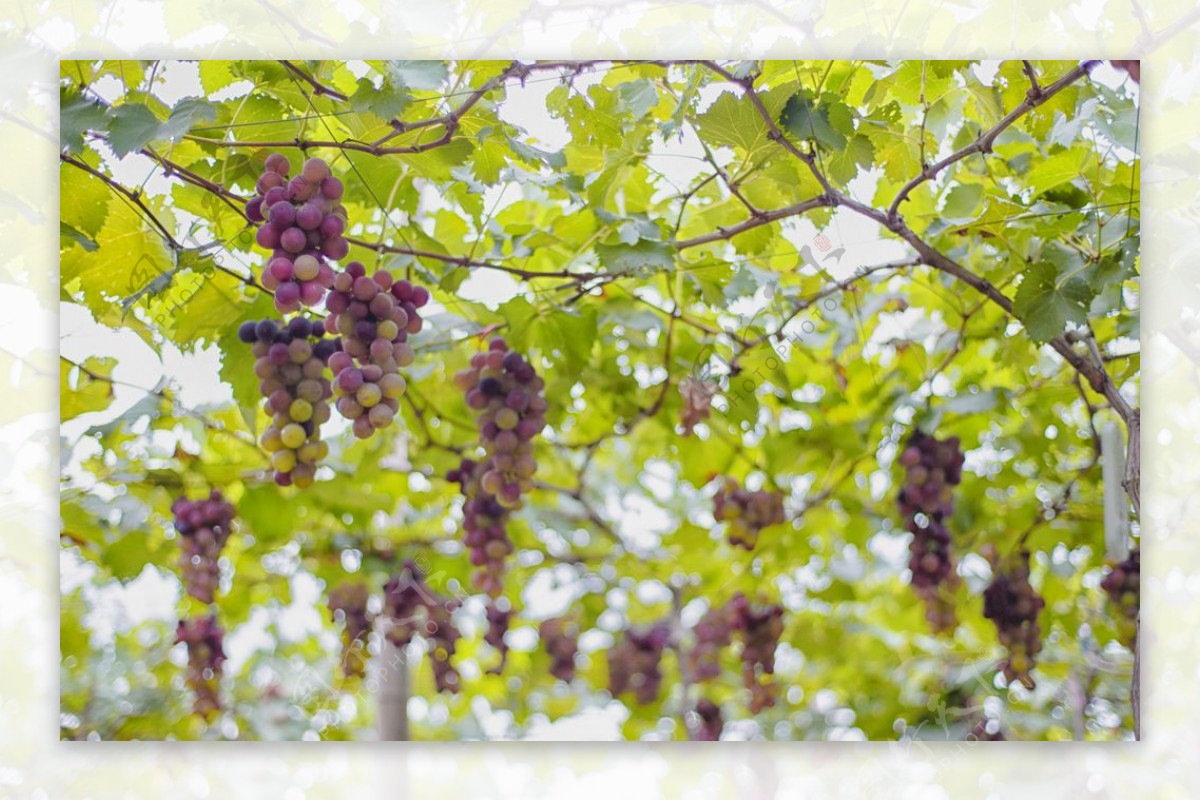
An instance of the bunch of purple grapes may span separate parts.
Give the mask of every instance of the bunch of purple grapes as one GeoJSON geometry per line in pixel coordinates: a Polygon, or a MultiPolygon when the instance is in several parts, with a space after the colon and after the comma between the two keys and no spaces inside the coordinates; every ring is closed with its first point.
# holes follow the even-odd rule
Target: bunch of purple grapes
{"type": "Polygon", "coordinates": [[[926,606],[926,618],[934,631],[950,631],[957,625],[953,596],[958,582],[951,547],[951,536],[943,520],[953,513],[952,487],[961,482],[964,457],[957,436],[941,441],[918,430],[911,436],[898,460],[905,471],[905,482],[898,494],[897,501],[900,512],[905,517],[907,530],[912,534],[909,565],[912,585],[926,606]]]}
{"type": "Polygon", "coordinates": [[[658,698],[662,679],[661,660],[663,650],[669,639],[670,631],[667,625],[660,623],[643,630],[627,629],[624,640],[608,650],[609,690],[614,698],[632,689],[638,704],[651,704],[658,698]]]}
{"type": "Polygon", "coordinates": [[[996,625],[999,640],[1009,653],[1001,668],[1007,681],[1020,681],[1027,689],[1034,690],[1036,683],[1030,674],[1035,667],[1037,654],[1042,650],[1041,630],[1037,617],[1046,603],[1030,584],[1029,552],[1025,551],[1002,558],[989,546],[987,554],[993,566],[994,578],[984,592],[984,615],[996,625]]]}
{"type": "Polygon", "coordinates": [[[731,613],[734,627],[739,633],[742,641],[741,657],[743,672],[743,685],[751,692],[750,711],[755,714],[775,704],[775,688],[773,678],[775,666],[775,653],[783,631],[783,608],[776,603],[762,608],[754,608],[744,594],[738,593],[730,602],[731,613]]]}
{"type": "Polygon", "coordinates": [[[232,532],[232,523],[235,512],[233,505],[224,500],[220,492],[214,489],[207,498],[193,501],[183,497],[177,499],[171,507],[174,518],[174,525],[181,538],[181,572],[188,594],[206,604],[213,602],[219,577],[219,555],[232,532]]]}
{"type": "Polygon", "coordinates": [[[522,494],[531,492],[537,465],[533,455],[533,438],[545,428],[548,405],[543,394],[545,384],[532,365],[518,353],[509,349],[503,338],[493,338],[487,352],[473,355],[469,368],[455,375],[455,384],[465,391],[467,405],[478,413],[477,422],[487,459],[480,479],[482,488],[508,510],[520,508],[522,494]]]}
{"type": "Polygon", "coordinates": [[[335,586],[329,594],[328,605],[334,621],[342,624],[343,651],[341,665],[343,674],[348,677],[361,677],[365,675],[367,643],[372,626],[372,617],[368,609],[369,591],[365,585],[355,582],[347,582],[335,586]]]}
{"type": "Polygon", "coordinates": [[[384,616],[388,618],[390,624],[385,635],[390,642],[401,648],[407,647],[415,635],[421,634],[427,642],[436,685],[439,692],[453,691],[457,688],[459,677],[451,662],[460,634],[450,618],[458,603],[453,599],[442,599],[424,581],[422,573],[411,558],[405,564],[400,573],[389,580],[384,588],[384,616]]]}
{"type": "Polygon", "coordinates": [[[568,618],[560,617],[543,620],[539,626],[539,636],[551,660],[550,674],[561,681],[569,683],[575,678],[576,668],[575,661],[578,650],[578,626],[568,618]]]}
{"type": "Polygon", "coordinates": [[[188,653],[187,682],[194,694],[193,710],[196,715],[209,721],[221,708],[219,691],[223,664],[226,658],[223,649],[224,632],[212,615],[201,618],[178,621],[175,643],[186,643],[188,653]]]}
{"type": "Polygon", "coordinates": [[[1126,559],[1114,565],[1101,582],[1101,586],[1118,612],[1117,629],[1119,640],[1128,647],[1133,648],[1136,643],[1137,631],[1137,622],[1140,605],[1140,549],[1134,549],[1126,559]]]}
{"type": "Polygon", "coordinates": [[[471,564],[478,568],[472,579],[476,587],[492,597],[499,597],[503,589],[502,579],[505,557],[514,550],[506,529],[509,512],[496,497],[483,489],[481,479],[486,466],[469,459],[463,459],[459,467],[448,472],[447,479],[458,483],[465,498],[463,509],[465,543],[469,550],[471,564]]]}
{"type": "Polygon", "coordinates": [[[423,321],[417,310],[430,300],[429,291],[405,280],[395,281],[389,272],[381,269],[368,277],[362,263],[350,262],[345,271],[336,275],[326,305],[330,315],[324,320],[327,333],[341,335],[342,351],[331,359],[329,365],[335,377],[333,383],[339,414],[353,422],[355,436],[366,439],[376,430],[389,427],[399,409],[399,399],[406,390],[406,382],[398,370],[413,363],[414,352],[407,339],[422,329],[423,321]]]}
{"type": "Polygon", "coordinates": [[[782,495],[764,490],[752,491],[741,488],[734,479],[727,476],[714,498],[714,518],[727,523],[727,534],[730,544],[752,551],[756,545],[759,534],[765,527],[784,523],[786,519],[782,495]]]}
{"type": "Polygon", "coordinates": [[[698,722],[693,729],[693,740],[698,741],[719,741],[724,725],[720,707],[710,699],[702,698],[697,702],[694,712],[698,722]]]}
{"type": "Polygon", "coordinates": [[[253,345],[255,375],[260,379],[259,390],[265,398],[264,409],[273,420],[260,439],[261,446],[269,453],[275,472],[275,482],[282,486],[308,487],[313,483],[318,462],[328,454],[328,445],[320,439],[319,427],[331,417],[328,401],[333,392],[325,373],[327,363],[341,348],[339,340],[323,338],[320,325],[299,316],[282,325],[270,320],[244,323],[237,333],[242,342],[253,345]]]}
{"type": "Polygon", "coordinates": [[[919,430],[912,434],[899,458],[900,465],[906,469],[905,485],[901,488],[897,500],[900,511],[906,518],[919,512],[937,520],[950,516],[954,512],[952,487],[961,482],[964,457],[958,436],[941,441],[919,430]]]}
{"type": "Polygon", "coordinates": [[[261,276],[263,287],[274,292],[275,308],[282,313],[294,312],[302,306],[317,306],[334,282],[334,270],[326,260],[339,260],[347,255],[349,247],[342,234],[346,227],[347,211],[339,202],[343,194],[342,182],[332,175],[326,162],[319,158],[308,159],[302,167],[301,174],[288,180],[290,165],[283,155],[275,153],[266,158],[265,169],[256,183],[257,195],[247,202],[246,213],[250,221],[263,223],[256,233],[257,244],[273,253],[261,276]]]}
{"type": "Polygon", "coordinates": [[[505,640],[505,636],[509,628],[513,614],[513,609],[501,608],[496,602],[488,604],[486,611],[486,616],[488,627],[485,636],[485,642],[500,653],[500,659],[499,664],[488,672],[498,674],[502,672],[506,664],[509,647],[505,640]]]}
{"type": "Polygon", "coordinates": [[[734,621],[731,606],[714,606],[705,612],[694,628],[695,643],[688,655],[688,668],[692,681],[700,682],[715,678],[720,675],[720,651],[731,644],[734,626],[734,621]]]}

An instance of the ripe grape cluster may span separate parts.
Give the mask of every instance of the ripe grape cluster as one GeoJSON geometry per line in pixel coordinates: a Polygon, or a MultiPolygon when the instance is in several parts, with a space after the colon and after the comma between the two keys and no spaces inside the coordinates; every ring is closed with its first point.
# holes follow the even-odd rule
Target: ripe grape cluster
{"type": "Polygon", "coordinates": [[[697,741],[719,741],[724,725],[720,707],[714,702],[706,698],[702,698],[697,702],[694,712],[698,720],[698,724],[693,730],[693,739],[697,741]]]}
{"type": "Polygon", "coordinates": [[[702,616],[693,629],[695,642],[688,656],[688,669],[692,681],[705,681],[717,677],[720,673],[720,651],[731,644],[732,640],[734,623],[731,606],[713,606],[702,616]]]}
{"type": "Polygon", "coordinates": [[[764,490],[752,491],[741,488],[734,479],[726,477],[722,486],[714,497],[714,515],[717,520],[727,522],[727,534],[730,544],[751,550],[756,546],[759,534],[765,527],[783,523],[786,519],[782,495],[764,490]]]}
{"type": "Polygon", "coordinates": [[[926,619],[935,631],[949,631],[957,625],[952,596],[957,580],[951,546],[951,537],[944,521],[953,511],[952,487],[961,482],[964,457],[957,436],[943,441],[917,430],[909,439],[898,460],[906,472],[905,481],[897,497],[898,508],[905,519],[906,528],[912,535],[909,565],[913,588],[926,605],[926,619]]]}
{"type": "Polygon", "coordinates": [[[205,617],[180,621],[177,626],[175,642],[186,644],[188,654],[187,683],[194,693],[193,711],[198,716],[209,721],[221,708],[219,689],[222,671],[222,665],[226,658],[223,649],[223,631],[213,615],[205,617]]]}
{"type": "Polygon", "coordinates": [[[984,592],[984,615],[996,625],[1000,642],[1008,650],[1008,655],[1001,667],[1008,682],[1019,681],[1028,689],[1034,689],[1036,684],[1030,673],[1035,666],[1037,654],[1042,650],[1041,631],[1038,621],[1039,612],[1044,606],[1044,599],[1038,595],[1029,582],[1030,572],[1028,550],[1002,558],[997,555],[994,548],[989,548],[988,555],[993,566],[994,578],[984,592]]]}
{"type": "Polygon", "coordinates": [[[735,629],[739,632],[742,642],[741,657],[743,672],[743,685],[751,692],[750,711],[755,714],[775,704],[775,690],[773,678],[775,667],[775,652],[783,632],[783,608],[775,603],[762,608],[754,608],[744,594],[738,593],[730,602],[730,611],[735,629]]]}
{"type": "Polygon", "coordinates": [[[544,382],[531,364],[518,353],[511,350],[501,337],[490,341],[488,351],[473,355],[469,368],[455,375],[455,384],[466,393],[467,406],[478,412],[477,423],[485,456],[482,462],[467,459],[446,477],[459,483],[467,500],[464,505],[464,531],[472,562],[478,569],[474,579],[476,586],[493,597],[500,595],[504,558],[513,550],[506,533],[507,514],[521,506],[522,495],[531,491],[537,466],[533,453],[533,438],[545,428],[548,405],[544,397],[544,382]]]}
{"type": "Polygon", "coordinates": [[[404,280],[395,281],[389,272],[381,269],[369,277],[362,263],[352,262],[335,276],[326,304],[329,314],[324,323],[327,333],[341,335],[342,351],[330,359],[337,410],[342,416],[352,421],[355,436],[366,439],[375,431],[390,426],[399,408],[399,400],[408,386],[398,370],[413,363],[414,352],[407,339],[422,329],[423,321],[418,310],[431,299],[428,290],[404,280]]]}
{"type": "Polygon", "coordinates": [[[294,312],[302,306],[316,307],[334,283],[334,270],[326,260],[339,260],[347,255],[349,247],[342,234],[346,227],[347,213],[340,203],[343,193],[342,181],[332,176],[326,162],[319,158],[308,159],[303,165],[300,174],[289,179],[290,164],[284,155],[276,153],[267,157],[264,171],[257,180],[256,195],[247,202],[246,213],[250,221],[263,223],[256,233],[257,244],[273,253],[261,276],[263,286],[274,293],[275,308],[282,313],[294,312]]]}
{"type": "Polygon", "coordinates": [[[1119,638],[1122,643],[1131,648],[1136,644],[1137,622],[1140,604],[1140,549],[1134,549],[1126,559],[1116,564],[1101,582],[1101,586],[1108,595],[1112,603],[1118,610],[1119,618],[1116,624],[1119,638]]]}
{"type": "Polygon", "coordinates": [[[660,623],[643,630],[627,629],[624,640],[608,650],[609,691],[615,697],[632,690],[638,704],[651,704],[657,699],[662,681],[661,662],[662,653],[669,639],[670,631],[667,625],[660,623]]]}
{"type": "Polygon", "coordinates": [[[575,678],[576,667],[575,660],[578,649],[578,626],[569,619],[560,617],[543,620],[539,626],[539,636],[551,660],[550,674],[561,681],[569,683],[575,678]]]}
{"type": "Polygon", "coordinates": [[[339,340],[324,338],[320,325],[301,316],[282,324],[269,320],[243,323],[237,334],[242,342],[253,345],[255,375],[260,379],[259,389],[265,398],[264,409],[273,421],[260,438],[261,445],[270,454],[276,482],[282,486],[308,487],[313,483],[318,461],[328,454],[328,445],[320,440],[319,428],[332,416],[328,402],[333,392],[325,373],[326,364],[341,347],[339,340]]]}
{"type": "Polygon", "coordinates": [[[696,425],[710,417],[713,397],[717,389],[716,385],[695,376],[688,375],[679,384],[679,391],[683,399],[683,405],[680,415],[680,421],[683,433],[689,435],[693,433],[696,425]]]}
{"type": "Polygon", "coordinates": [[[409,645],[416,634],[422,635],[429,645],[429,653],[438,692],[454,692],[459,685],[459,676],[451,661],[456,651],[456,642],[461,636],[450,618],[458,603],[453,599],[442,599],[425,582],[421,572],[413,560],[408,560],[399,574],[391,578],[384,587],[384,615],[391,620],[385,636],[397,647],[403,648],[409,645]]]}
{"type": "Polygon", "coordinates": [[[180,562],[182,577],[188,594],[206,604],[213,602],[219,577],[219,555],[232,532],[232,523],[235,512],[233,505],[224,500],[220,492],[214,489],[207,498],[193,501],[183,497],[177,499],[171,507],[174,518],[174,525],[181,538],[181,555],[180,562]]]}
{"type": "Polygon", "coordinates": [[[335,586],[329,594],[328,605],[334,621],[343,624],[342,636],[343,648],[341,665],[343,674],[348,677],[361,677],[365,675],[367,642],[372,626],[372,617],[368,609],[369,591],[365,585],[355,582],[347,582],[335,586]]]}
{"type": "Polygon", "coordinates": [[[488,672],[498,674],[502,672],[506,664],[509,647],[505,640],[505,636],[509,628],[513,613],[513,609],[503,608],[493,602],[486,607],[486,616],[488,627],[485,636],[485,642],[500,653],[500,663],[488,672]]]}

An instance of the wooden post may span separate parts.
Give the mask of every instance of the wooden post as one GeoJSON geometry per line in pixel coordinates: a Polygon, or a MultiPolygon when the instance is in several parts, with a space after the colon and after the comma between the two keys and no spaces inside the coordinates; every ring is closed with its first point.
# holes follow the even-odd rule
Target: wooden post
{"type": "Polygon", "coordinates": [[[1101,436],[1103,480],[1104,526],[1106,557],[1113,562],[1121,561],[1128,556],[1128,500],[1123,484],[1125,476],[1125,447],[1119,425],[1109,422],[1102,428],[1101,436]]]}
{"type": "Polygon", "coordinates": [[[407,711],[407,705],[410,694],[410,671],[406,651],[389,642],[385,637],[380,655],[377,659],[377,669],[375,678],[378,683],[378,720],[380,741],[406,741],[410,739],[407,711]]]}

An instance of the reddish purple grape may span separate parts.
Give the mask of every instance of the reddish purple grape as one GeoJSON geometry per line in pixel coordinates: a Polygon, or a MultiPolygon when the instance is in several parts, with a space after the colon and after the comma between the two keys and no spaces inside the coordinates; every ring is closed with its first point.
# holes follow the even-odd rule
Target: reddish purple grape
{"type": "Polygon", "coordinates": [[[578,650],[578,627],[569,618],[548,618],[539,625],[539,636],[547,653],[551,659],[550,673],[559,680],[568,683],[574,680],[576,671],[575,661],[578,650]]]}
{"type": "Polygon", "coordinates": [[[459,676],[452,663],[460,635],[452,620],[452,614],[457,605],[456,600],[439,597],[425,582],[421,572],[413,560],[408,560],[399,574],[389,580],[384,589],[384,614],[389,623],[385,636],[397,647],[406,648],[418,633],[426,640],[437,692],[456,692],[460,683],[459,676]]]}
{"type": "Polygon", "coordinates": [[[1118,639],[1129,648],[1135,648],[1137,636],[1137,624],[1140,607],[1140,548],[1133,550],[1127,558],[1114,565],[1101,582],[1101,586],[1108,596],[1112,605],[1116,608],[1118,616],[1116,623],[1118,639]]]}
{"type": "Polygon", "coordinates": [[[631,691],[637,703],[643,705],[655,702],[659,695],[662,680],[661,659],[663,651],[669,640],[669,629],[667,625],[660,623],[645,629],[630,629],[626,631],[624,639],[608,650],[609,681],[609,692],[615,697],[631,691]]]}
{"type": "Polygon", "coordinates": [[[784,523],[786,519],[782,495],[764,490],[752,491],[741,488],[733,478],[726,477],[714,498],[714,517],[719,522],[727,522],[727,536],[730,544],[751,551],[756,547],[759,534],[766,527],[784,523]]]}
{"type": "Polygon", "coordinates": [[[219,559],[221,551],[231,534],[235,509],[216,489],[206,498],[194,501],[181,496],[171,505],[175,529],[180,536],[181,548],[180,564],[182,577],[188,594],[206,604],[211,604],[214,600],[219,578],[219,559]]]}
{"type": "Polygon", "coordinates": [[[993,579],[984,592],[984,616],[995,624],[1000,642],[1009,653],[1000,668],[1008,682],[1019,681],[1030,691],[1037,686],[1031,674],[1036,664],[1036,658],[1042,649],[1041,629],[1037,619],[1045,603],[1030,584],[1029,553],[1025,551],[1001,557],[993,546],[988,546],[985,553],[993,567],[993,579]]]}
{"type": "Polygon", "coordinates": [[[365,585],[355,582],[348,582],[337,585],[330,592],[328,602],[334,621],[342,624],[343,653],[341,663],[342,674],[348,677],[361,677],[365,675],[367,656],[367,644],[372,625],[372,616],[368,610],[369,591],[365,585]]]}

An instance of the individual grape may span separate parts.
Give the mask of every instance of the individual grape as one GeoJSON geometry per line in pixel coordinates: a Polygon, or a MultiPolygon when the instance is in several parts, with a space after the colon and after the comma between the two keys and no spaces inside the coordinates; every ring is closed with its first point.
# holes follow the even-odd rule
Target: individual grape
{"type": "Polygon", "coordinates": [[[429,292],[406,281],[395,281],[389,272],[381,270],[368,277],[363,264],[352,262],[334,280],[326,306],[330,313],[325,322],[325,329],[332,334],[341,333],[346,357],[331,365],[335,375],[334,389],[339,413],[353,421],[353,431],[359,438],[368,438],[374,431],[390,426],[399,410],[399,398],[405,393],[406,383],[398,370],[413,363],[414,354],[407,338],[421,329],[423,322],[418,310],[429,301],[429,292]]]}
{"type": "Polygon", "coordinates": [[[755,548],[760,532],[768,526],[782,524],[786,519],[782,495],[764,490],[752,491],[741,488],[734,479],[727,476],[714,498],[714,518],[727,523],[727,536],[731,544],[751,551],[755,548]]]}
{"type": "Polygon", "coordinates": [[[738,593],[730,602],[730,611],[734,627],[740,635],[742,646],[740,655],[743,669],[743,684],[751,694],[749,709],[753,715],[775,704],[776,687],[773,678],[775,666],[775,653],[783,631],[783,608],[777,604],[755,609],[743,593],[738,593]]]}
{"type": "Polygon", "coordinates": [[[206,604],[213,603],[219,578],[219,559],[220,553],[232,532],[232,524],[235,513],[234,507],[224,499],[219,491],[213,490],[207,498],[193,501],[183,497],[177,499],[171,507],[174,518],[174,525],[181,538],[181,573],[188,594],[206,604]]]}
{"type": "Polygon", "coordinates": [[[257,193],[246,205],[247,218],[262,225],[256,233],[257,244],[273,253],[261,276],[263,286],[274,293],[275,307],[281,313],[294,312],[302,306],[312,307],[319,304],[333,283],[334,271],[328,260],[338,260],[348,254],[348,245],[341,235],[344,230],[347,213],[339,201],[342,196],[342,183],[331,176],[328,166],[322,159],[309,159],[303,166],[301,175],[288,180],[290,165],[282,154],[274,153],[267,157],[264,170],[256,184],[257,193]]]}
{"type": "Polygon", "coordinates": [[[341,666],[343,674],[347,677],[361,677],[365,675],[368,640],[372,625],[372,616],[368,610],[369,590],[365,585],[355,582],[347,582],[335,586],[329,594],[328,605],[334,621],[342,624],[343,648],[341,666]]]}
{"type": "Polygon", "coordinates": [[[188,656],[186,679],[189,687],[194,693],[193,710],[196,715],[207,721],[211,720],[221,709],[220,688],[222,665],[226,658],[223,649],[223,630],[216,621],[215,615],[201,618],[178,621],[175,642],[186,644],[188,656]]]}
{"type": "Polygon", "coordinates": [[[328,453],[328,445],[320,439],[320,426],[329,420],[331,413],[329,404],[333,391],[326,374],[327,364],[337,361],[334,357],[342,354],[340,340],[323,337],[322,325],[297,316],[284,324],[269,320],[243,323],[238,332],[239,340],[252,345],[260,391],[265,399],[263,408],[272,421],[260,438],[260,444],[269,455],[277,483],[282,486],[308,487],[314,482],[317,465],[328,453]]]}
{"type": "Polygon", "coordinates": [[[732,643],[734,622],[731,608],[727,606],[712,606],[699,620],[693,630],[695,641],[687,656],[688,670],[692,681],[701,682],[715,678],[720,675],[720,651],[732,643]]]}
{"type": "Polygon", "coordinates": [[[459,686],[459,677],[452,663],[460,635],[452,620],[452,613],[458,604],[455,600],[440,598],[425,582],[421,572],[413,560],[408,560],[399,574],[388,581],[384,589],[384,616],[390,620],[385,636],[397,647],[406,648],[419,633],[427,642],[436,685],[439,692],[453,692],[459,686]]]}
{"type": "Polygon", "coordinates": [[[658,697],[662,680],[661,661],[663,650],[669,639],[670,628],[661,622],[643,630],[631,629],[626,631],[624,639],[608,650],[609,690],[614,698],[632,690],[636,703],[643,705],[653,703],[658,697]]]}
{"type": "Polygon", "coordinates": [[[703,698],[697,702],[694,712],[697,722],[692,731],[692,739],[696,741],[719,741],[724,725],[720,707],[711,700],[703,698]]]}
{"type": "Polygon", "coordinates": [[[912,587],[925,604],[927,620],[933,630],[939,632],[951,631],[958,625],[954,607],[954,594],[958,584],[950,534],[944,522],[953,512],[952,487],[961,482],[964,457],[957,436],[941,441],[917,429],[908,440],[898,460],[905,471],[905,481],[897,496],[898,507],[905,520],[906,529],[912,534],[909,565],[912,587]]]}
{"type": "Polygon", "coordinates": [[[539,626],[539,636],[551,661],[550,673],[559,680],[569,684],[575,677],[576,668],[575,661],[578,650],[578,626],[568,618],[559,617],[543,620],[539,626]]]}
{"type": "Polygon", "coordinates": [[[485,636],[485,642],[499,652],[500,658],[498,665],[487,672],[497,674],[502,673],[506,664],[509,647],[505,641],[505,636],[509,628],[513,614],[513,610],[509,608],[503,608],[494,601],[486,607],[486,616],[488,627],[485,636]]]}
{"type": "Polygon", "coordinates": [[[1116,624],[1119,640],[1130,649],[1135,648],[1137,635],[1137,623],[1140,607],[1140,548],[1135,548],[1126,559],[1114,565],[1101,582],[1102,589],[1106,592],[1117,611],[1118,617],[1116,624]]]}
{"type": "Polygon", "coordinates": [[[1000,642],[1007,650],[1008,654],[1001,668],[1008,682],[1019,681],[1028,689],[1033,690],[1037,684],[1030,674],[1036,664],[1036,658],[1042,649],[1041,631],[1037,616],[1046,603],[1030,584],[1029,552],[1025,551],[1004,557],[999,556],[995,548],[988,545],[985,553],[993,567],[993,579],[984,592],[984,615],[995,624],[1000,642]]]}

